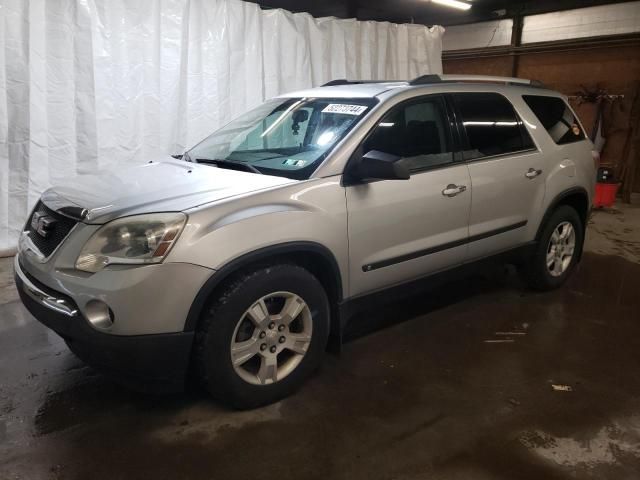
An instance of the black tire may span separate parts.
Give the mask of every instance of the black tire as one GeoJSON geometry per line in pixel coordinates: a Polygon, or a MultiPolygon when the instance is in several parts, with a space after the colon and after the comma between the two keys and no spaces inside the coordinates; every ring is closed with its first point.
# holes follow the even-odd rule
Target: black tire
{"type": "Polygon", "coordinates": [[[205,389],[221,402],[238,409],[248,409],[272,403],[293,393],[321,363],[329,336],[329,305],[326,293],[318,280],[306,270],[296,265],[282,264],[261,268],[240,274],[231,279],[210,301],[201,318],[196,333],[194,349],[194,364],[198,377],[205,389]],[[282,291],[290,292],[300,297],[309,307],[312,325],[311,339],[305,354],[297,367],[283,378],[271,384],[257,385],[247,382],[235,371],[231,358],[231,342],[239,322],[245,313],[256,301],[269,294],[282,291]]]}
{"type": "Polygon", "coordinates": [[[542,291],[552,290],[560,287],[567,279],[571,274],[575,267],[582,251],[584,238],[584,229],[580,217],[575,209],[567,205],[560,205],[553,213],[545,223],[534,253],[526,262],[524,266],[524,276],[525,280],[531,288],[542,291]],[[553,276],[547,267],[547,255],[551,237],[558,226],[564,222],[570,222],[575,232],[575,249],[570,263],[564,272],[558,276],[553,276]]]}

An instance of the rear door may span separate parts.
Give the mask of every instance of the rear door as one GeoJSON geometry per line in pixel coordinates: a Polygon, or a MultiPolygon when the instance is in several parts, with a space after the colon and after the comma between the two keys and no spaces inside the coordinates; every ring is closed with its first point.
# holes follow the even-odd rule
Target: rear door
{"type": "Polygon", "coordinates": [[[384,180],[346,186],[350,266],[350,291],[354,296],[400,283],[460,264],[465,258],[468,233],[468,219],[471,202],[470,178],[467,166],[457,158],[451,128],[453,120],[443,96],[431,95],[404,102],[391,108],[356,151],[353,160],[372,149],[399,156],[411,171],[410,180],[384,180]]]}
{"type": "Polygon", "coordinates": [[[484,93],[460,93],[452,95],[464,147],[463,155],[468,165],[473,192],[469,226],[469,239],[468,260],[473,260],[506,250],[533,240],[531,224],[537,216],[536,212],[542,207],[545,191],[546,163],[543,155],[537,148],[513,106],[506,97],[497,93],[488,92],[484,93]]]}
{"type": "Polygon", "coordinates": [[[596,174],[592,149],[597,149],[585,135],[583,127],[570,107],[562,97],[530,94],[522,96],[523,101],[533,113],[548,135],[549,144],[545,146],[546,159],[551,166],[547,180],[547,191],[556,194],[578,185],[586,187],[592,196],[596,174]]]}

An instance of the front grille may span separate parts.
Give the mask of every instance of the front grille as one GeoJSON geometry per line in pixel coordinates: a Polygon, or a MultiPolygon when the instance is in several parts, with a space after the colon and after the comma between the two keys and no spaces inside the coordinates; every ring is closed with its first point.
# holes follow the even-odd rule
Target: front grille
{"type": "Polygon", "coordinates": [[[25,231],[28,232],[28,236],[33,243],[45,257],[50,256],[58,246],[65,238],[76,224],[77,221],[54,211],[49,208],[40,201],[39,201],[31,215],[25,226],[25,231]],[[31,226],[35,215],[48,221],[53,220],[49,225],[46,231],[46,236],[44,236],[31,226]]]}

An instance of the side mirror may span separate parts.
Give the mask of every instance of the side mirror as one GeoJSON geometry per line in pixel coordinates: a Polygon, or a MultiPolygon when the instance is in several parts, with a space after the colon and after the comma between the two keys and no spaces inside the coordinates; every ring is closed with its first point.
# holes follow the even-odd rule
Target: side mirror
{"type": "Polygon", "coordinates": [[[406,180],[410,178],[410,171],[400,161],[402,157],[385,153],[377,150],[372,150],[363,155],[354,172],[354,177],[361,180],[368,179],[379,179],[406,180]]]}

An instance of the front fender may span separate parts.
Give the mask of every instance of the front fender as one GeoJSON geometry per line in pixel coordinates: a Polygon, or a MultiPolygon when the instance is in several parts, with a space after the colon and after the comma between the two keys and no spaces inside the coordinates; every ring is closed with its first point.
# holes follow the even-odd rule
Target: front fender
{"type": "MultiPolygon", "coordinates": [[[[335,259],[344,285],[348,285],[348,261],[347,216],[345,195],[338,176],[325,179],[317,179],[289,184],[277,189],[234,198],[226,201],[188,211],[189,220],[177,243],[167,258],[167,262],[185,262],[203,266],[215,270],[220,270],[230,262],[253,252],[273,246],[295,242],[307,242],[319,245],[328,250],[335,259]]],[[[342,291],[344,297],[349,292],[342,291]]]]}

